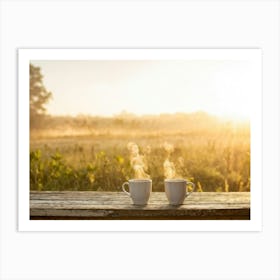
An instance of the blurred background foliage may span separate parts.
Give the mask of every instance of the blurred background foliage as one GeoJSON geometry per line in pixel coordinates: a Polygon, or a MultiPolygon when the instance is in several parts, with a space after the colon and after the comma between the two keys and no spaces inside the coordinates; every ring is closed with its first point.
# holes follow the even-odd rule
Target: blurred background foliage
{"type": "Polygon", "coordinates": [[[30,189],[39,191],[70,190],[83,191],[88,190],[97,191],[121,191],[121,186],[124,181],[134,177],[134,173],[130,163],[130,156],[126,145],[131,141],[136,143],[139,147],[139,152],[147,164],[147,172],[153,181],[153,191],[163,191],[164,173],[163,164],[168,155],[174,164],[178,176],[189,179],[197,185],[197,191],[250,191],[250,123],[223,119],[208,114],[204,112],[137,116],[125,111],[112,117],[89,116],[85,115],[73,116],[52,116],[47,114],[46,105],[52,97],[52,93],[45,88],[40,68],[30,64],[30,189]],[[166,142],[175,147],[169,156],[162,145],[166,142]]]}

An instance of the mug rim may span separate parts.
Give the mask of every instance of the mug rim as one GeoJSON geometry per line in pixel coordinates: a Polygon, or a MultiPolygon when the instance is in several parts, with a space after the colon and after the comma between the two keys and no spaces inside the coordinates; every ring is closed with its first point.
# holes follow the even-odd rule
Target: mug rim
{"type": "Polygon", "coordinates": [[[145,178],[141,179],[129,179],[128,182],[152,182],[152,180],[147,178],[148,179],[143,179],[145,178]]]}
{"type": "Polygon", "coordinates": [[[181,178],[175,178],[173,179],[165,179],[164,182],[172,182],[170,183],[175,182],[189,182],[185,179],[181,178]]]}

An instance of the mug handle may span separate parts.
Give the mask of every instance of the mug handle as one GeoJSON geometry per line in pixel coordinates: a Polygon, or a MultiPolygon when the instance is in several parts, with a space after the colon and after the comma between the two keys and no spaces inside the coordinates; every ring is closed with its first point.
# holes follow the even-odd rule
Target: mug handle
{"type": "Polygon", "coordinates": [[[130,193],[125,190],[125,186],[130,184],[128,182],[124,182],[126,183],[123,183],[122,188],[123,192],[129,196],[130,196],[130,193]]]}
{"type": "Polygon", "coordinates": [[[191,193],[192,195],[192,192],[196,189],[196,185],[195,184],[191,182],[187,182],[187,187],[188,185],[192,185],[192,187],[193,187],[191,192],[187,192],[186,195],[187,198],[191,193]]]}

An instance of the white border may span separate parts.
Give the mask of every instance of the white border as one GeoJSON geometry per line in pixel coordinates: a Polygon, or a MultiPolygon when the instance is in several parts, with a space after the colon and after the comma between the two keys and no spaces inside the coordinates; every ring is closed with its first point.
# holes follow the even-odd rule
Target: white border
{"type": "Polygon", "coordinates": [[[19,175],[18,180],[19,184],[18,189],[19,193],[18,216],[18,230],[21,231],[171,231],[261,231],[262,227],[262,94],[261,49],[18,49],[18,64],[19,128],[19,152],[18,165],[19,175]],[[251,60],[259,70],[258,76],[255,82],[259,83],[258,90],[252,99],[253,114],[251,120],[251,219],[246,221],[237,221],[233,220],[225,221],[216,220],[204,221],[195,220],[173,221],[144,221],[86,220],[78,221],[74,220],[60,221],[55,221],[29,220],[29,66],[30,60],[121,60],[137,60],[150,59],[157,60],[180,59],[203,60],[207,59],[216,60],[251,60]]]}

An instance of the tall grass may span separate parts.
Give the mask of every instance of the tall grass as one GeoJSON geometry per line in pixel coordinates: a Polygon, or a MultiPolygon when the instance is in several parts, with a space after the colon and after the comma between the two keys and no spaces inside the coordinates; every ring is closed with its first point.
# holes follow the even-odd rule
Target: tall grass
{"type": "Polygon", "coordinates": [[[174,146],[174,150],[170,155],[170,159],[175,165],[177,174],[194,182],[197,186],[197,191],[250,191],[250,128],[248,124],[240,124],[222,121],[206,115],[175,116],[126,118],[82,118],[77,120],[73,118],[57,119],[52,118],[43,130],[31,131],[30,148],[30,190],[81,190],[120,191],[123,182],[134,176],[127,147],[128,142],[135,142],[139,146],[140,154],[144,156],[147,164],[147,172],[153,181],[153,191],[163,191],[164,172],[163,165],[167,155],[162,143],[168,142],[174,146]]]}

